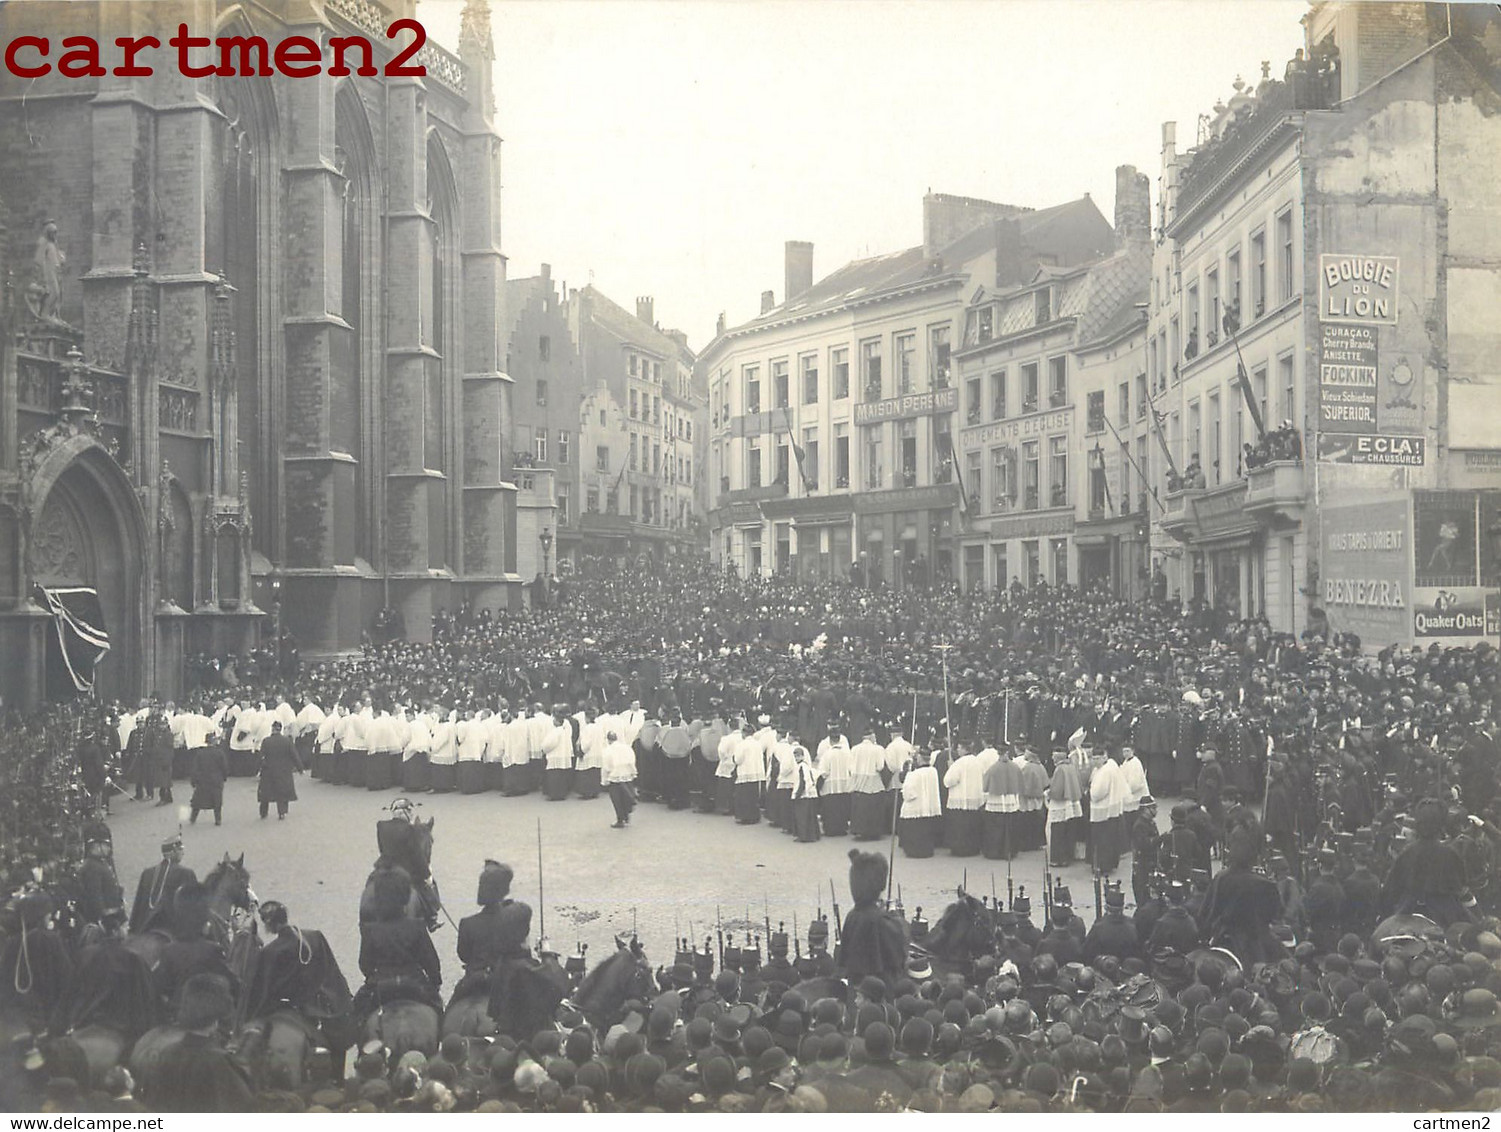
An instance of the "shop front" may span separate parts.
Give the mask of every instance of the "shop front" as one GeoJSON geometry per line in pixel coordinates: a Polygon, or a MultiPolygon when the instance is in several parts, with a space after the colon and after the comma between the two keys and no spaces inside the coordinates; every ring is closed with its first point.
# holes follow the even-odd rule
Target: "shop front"
{"type": "Polygon", "coordinates": [[[785,549],[787,558],[786,569],[800,578],[807,580],[848,578],[854,556],[854,507],[849,495],[835,498],[817,496],[805,498],[768,500],[760,508],[774,531],[779,561],[785,549]]]}
{"type": "Polygon", "coordinates": [[[1283,466],[1289,475],[1260,474],[1208,489],[1192,489],[1168,494],[1161,528],[1182,545],[1181,590],[1185,603],[1213,608],[1231,620],[1265,616],[1276,631],[1297,632],[1302,620],[1297,598],[1304,592],[1297,563],[1302,560],[1302,466],[1290,464],[1283,466]]]}
{"type": "Polygon", "coordinates": [[[1148,587],[1146,520],[1141,515],[1126,515],[1113,518],[1096,518],[1077,524],[1073,542],[1078,554],[1079,586],[1086,591],[1103,589],[1115,596],[1133,601],[1145,600],[1148,587]]]}
{"type": "Polygon", "coordinates": [[[760,575],[770,567],[769,551],[766,544],[765,524],[759,503],[748,501],[737,501],[715,510],[710,514],[711,544],[719,567],[747,577],[760,575]]]}
{"type": "Polygon", "coordinates": [[[928,585],[951,570],[951,529],[960,491],[954,483],[925,487],[864,493],[853,498],[858,571],[869,583],[888,583],[901,588],[928,585]]]}

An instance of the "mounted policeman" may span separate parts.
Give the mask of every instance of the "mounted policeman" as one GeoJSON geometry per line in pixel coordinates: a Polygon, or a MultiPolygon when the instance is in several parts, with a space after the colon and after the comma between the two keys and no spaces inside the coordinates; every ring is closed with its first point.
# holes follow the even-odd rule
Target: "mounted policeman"
{"type": "MultiPolygon", "coordinates": [[[[414,803],[402,796],[390,804],[390,817],[377,822],[376,834],[379,853],[372,875],[393,871],[401,872],[411,883],[412,901],[408,914],[423,920],[431,932],[437,929],[442,905],[430,868],[433,838],[434,818],[422,823],[416,818],[414,803]]],[[[366,894],[361,903],[361,923],[372,918],[369,907],[370,885],[367,881],[366,894]]]]}

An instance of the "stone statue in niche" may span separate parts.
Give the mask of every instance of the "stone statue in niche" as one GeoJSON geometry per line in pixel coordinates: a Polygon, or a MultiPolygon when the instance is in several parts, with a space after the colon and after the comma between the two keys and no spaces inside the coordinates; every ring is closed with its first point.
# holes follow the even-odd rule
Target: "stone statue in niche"
{"type": "Polygon", "coordinates": [[[28,287],[26,293],[27,305],[35,319],[43,323],[63,327],[67,326],[59,316],[61,297],[62,270],[68,260],[57,240],[58,231],[56,221],[49,219],[44,222],[37,240],[33,258],[34,280],[28,287]]]}
{"type": "Polygon", "coordinates": [[[172,486],[177,482],[168,462],[163,459],[159,475],[158,490],[158,529],[163,532],[172,532],[175,528],[175,519],[172,508],[171,499],[172,486]]]}

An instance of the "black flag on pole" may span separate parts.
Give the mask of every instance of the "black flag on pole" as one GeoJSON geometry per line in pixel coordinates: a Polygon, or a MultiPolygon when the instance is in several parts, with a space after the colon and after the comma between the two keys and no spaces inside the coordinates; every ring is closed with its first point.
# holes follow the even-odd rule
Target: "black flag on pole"
{"type": "Polygon", "coordinates": [[[57,649],[49,649],[49,668],[57,664],[59,678],[65,673],[77,691],[90,691],[93,687],[95,666],[109,649],[110,644],[97,591],[89,587],[46,588],[37,583],[35,590],[37,602],[53,616],[57,649]]]}

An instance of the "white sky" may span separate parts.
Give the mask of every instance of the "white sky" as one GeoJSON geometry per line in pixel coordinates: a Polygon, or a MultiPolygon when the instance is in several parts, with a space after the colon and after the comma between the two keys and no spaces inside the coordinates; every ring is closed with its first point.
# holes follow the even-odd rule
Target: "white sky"
{"type": "MultiPolygon", "coordinates": [[[[1151,177],[1156,208],[1161,122],[1176,119],[1180,150],[1193,143],[1198,115],[1230,95],[1237,73],[1254,86],[1267,59],[1276,79],[1302,39],[1302,0],[492,0],[498,130],[503,138],[503,245],[512,278],[534,275],[548,261],[557,280],[576,286],[591,282],[630,310],[637,295],[654,295],[657,322],[686,330],[695,349],[707,344],[722,309],[732,326],[755,316],[763,288],[783,299],[783,243],[790,238],[814,241],[816,279],[854,258],[905,248],[921,241],[921,197],[927,189],[1041,208],[1089,193],[1111,220],[1115,166],[1132,163],[1151,177]]],[[[461,0],[421,0],[418,14],[437,41],[455,48],[461,0]]]]}

